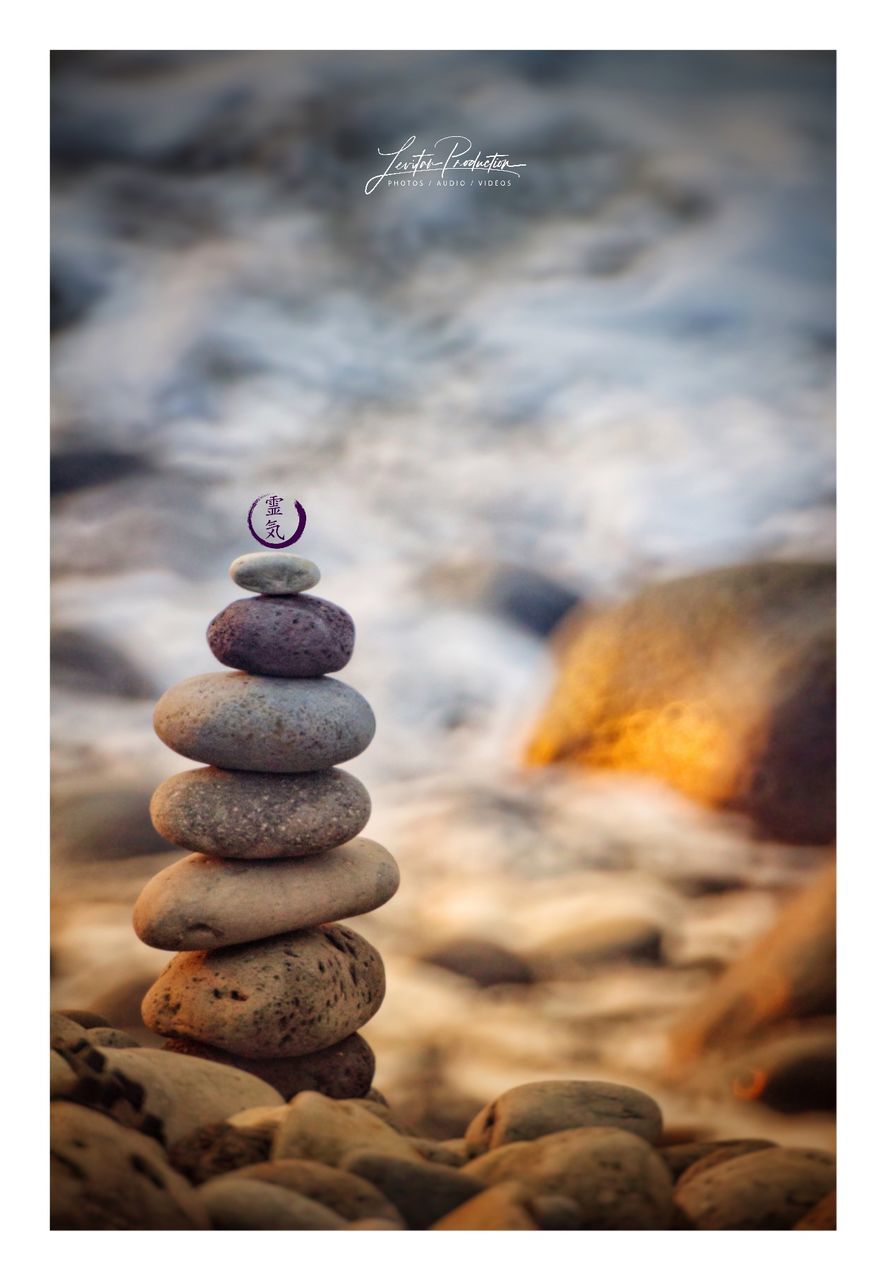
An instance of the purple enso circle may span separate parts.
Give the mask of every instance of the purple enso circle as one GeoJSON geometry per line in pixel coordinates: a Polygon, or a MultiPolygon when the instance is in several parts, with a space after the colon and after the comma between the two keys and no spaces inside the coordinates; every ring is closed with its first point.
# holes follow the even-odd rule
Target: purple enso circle
{"type": "Polygon", "coordinates": [[[306,525],[306,512],[300,503],[296,500],[294,505],[298,515],[298,523],[295,533],[286,541],[268,541],[260,537],[256,532],[253,526],[252,519],[253,511],[260,501],[270,496],[269,494],[263,494],[256,498],[250,507],[246,523],[253,538],[265,547],[273,549],[281,549],[292,545],[299,540],[303,533],[306,525]]]}

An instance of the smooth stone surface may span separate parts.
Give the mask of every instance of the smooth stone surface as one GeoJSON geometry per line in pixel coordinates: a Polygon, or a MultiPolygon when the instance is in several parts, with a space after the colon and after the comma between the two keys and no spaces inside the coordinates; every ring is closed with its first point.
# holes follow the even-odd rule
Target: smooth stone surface
{"type": "Polygon", "coordinates": [[[531,1140],[554,1132],[597,1125],[623,1129],[652,1142],[657,1140],[662,1130],[662,1115],[657,1103],[649,1095],[628,1086],[596,1081],[544,1081],[516,1087],[506,1092],[482,1109],[468,1127],[465,1137],[468,1153],[473,1156],[509,1143],[531,1140]]]}
{"type": "Polygon", "coordinates": [[[229,569],[230,578],[244,590],[271,595],[282,595],[297,594],[319,584],[321,574],[315,562],[296,554],[269,550],[246,554],[234,560],[229,569]]]}
{"type": "Polygon", "coordinates": [[[773,1147],[729,1160],[691,1178],[683,1177],[675,1192],[675,1203],[697,1230],[790,1230],[835,1187],[836,1174],[834,1158],[828,1153],[816,1150],[773,1147]]]}
{"type": "Polygon", "coordinates": [[[70,1009],[53,1010],[53,1012],[65,1017],[86,1029],[102,1027],[107,1029],[110,1025],[108,1020],[101,1015],[90,1010],[70,1009]]]}
{"type": "Polygon", "coordinates": [[[51,1229],[56,1230],[171,1230],[208,1229],[209,1216],[198,1195],[180,1174],[167,1163],[162,1147],[153,1139],[118,1124],[100,1112],[60,1100],[51,1104],[51,1229]]]}
{"type": "Polygon", "coordinates": [[[169,1162],[193,1184],[198,1185],[219,1176],[266,1159],[270,1151],[271,1134],[262,1130],[239,1127],[223,1122],[199,1126],[169,1147],[169,1162]]]}
{"type": "Polygon", "coordinates": [[[195,853],[158,873],[143,889],[134,907],[133,927],[140,940],[158,949],[187,951],[215,949],[356,916],[375,910],[390,899],[400,883],[397,863],[383,847],[370,839],[358,838],[343,846],[302,859],[278,859],[263,863],[210,858],[195,853]]]}
{"type": "Polygon", "coordinates": [[[579,1206],[583,1229],[623,1230],[661,1230],[669,1228],[672,1216],[672,1180],[667,1167],[649,1143],[632,1133],[612,1127],[589,1127],[547,1134],[530,1142],[517,1142],[498,1147],[464,1165],[463,1172],[491,1185],[514,1180],[527,1184],[534,1195],[548,1193],[567,1196],[579,1206]]]}
{"type": "Polygon", "coordinates": [[[56,1049],[50,1049],[50,1098],[64,1098],[69,1096],[76,1088],[78,1077],[66,1059],[56,1049]]]}
{"type": "Polygon", "coordinates": [[[216,1230],[339,1230],[345,1225],[342,1218],[323,1206],[298,1193],[282,1187],[230,1175],[204,1184],[198,1192],[216,1230]]]}
{"type": "Polygon", "coordinates": [[[392,1203],[370,1182],[352,1172],[330,1167],[315,1161],[296,1159],[276,1159],[239,1169],[237,1176],[280,1186],[297,1192],[323,1205],[347,1220],[354,1221],[366,1218],[385,1219],[399,1227],[403,1220],[392,1203]]]}
{"type": "Polygon", "coordinates": [[[96,1026],[87,1030],[86,1035],[90,1043],[100,1048],[138,1048],[142,1047],[138,1041],[126,1033],[116,1028],[96,1026]]]}
{"type": "Polygon", "coordinates": [[[187,849],[230,859],[262,859],[311,855],[349,842],[366,826],[371,810],[370,794],[358,779],[338,768],[303,774],[228,771],[210,767],[182,772],[163,781],[152,796],[150,810],[154,827],[164,838],[187,849]]]}
{"type": "Polygon", "coordinates": [[[340,1042],[314,1052],[290,1058],[245,1058],[190,1039],[169,1039],[164,1046],[165,1050],[204,1058],[236,1067],[253,1073],[276,1089],[288,1102],[296,1093],[306,1090],[316,1091],[332,1098],[362,1098],[370,1089],[375,1069],[375,1057],[368,1043],[358,1034],[352,1034],[340,1042]]]}
{"type": "Polygon", "coordinates": [[[385,986],[383,962],[374,947],[346,926],[330,925],[209,952],[181,953],[173,959],[146,994],[141,1008],[145,1025],[160,1035],[195,1039],[248,1058],[288,1057],[330,1047],[367,1023],[383,1001],[385,986]]]}
{"type": "Polygon", "coordinates": [[[503,1231],[522,1230],[537,1230],[537,1225],[527,1208],[528,1189],[521,1183],[516,1181],[503,1183],[489,1188],[466,1202],[436,1222],[431,1229],[436,1230],[461,1230],[466,1231],[489,1230],[503,1231]]]}
{"type": "Polygon", "coordinates": [[[353,652],[355,633],[353,620],[345,610],[330,601],[314,596],[263,596],[233,601],[210,622],[207,632],[209,648],[218,661],[224,665],[255,674],[288,678],[316,677],[340,670],[347,664],[353,652]]]}
{"type": "Polygon", "coordinates": [[[837,1230],[836,1190],[833,1190],[795,1224],[794,1230],[837,1230]]]}
{"type": "Polygon", "coordinates": [[[375,732],[375,718],[367,702],[355,689],[326,675],[317,679],[289,680],[235,672],[200,675],[181,681],[168,690],[155,706],[154,730],[166,745],[183,756],[223,768],[267,772],[305,772],[321,770],[353,758],[367,747],[375,732]]]}
{"type": "Polygon", "coordinates": [[[176,1056],[151,1048],[92,1048],[89,1059],[90,1073],[81,1077],[73,1097],[103,1110],[122,1122],[152,1133],[170,1145],[200,1125],[222,1121],[247,1107],[282,1105],[282,1098],[271,1086],[244,1071],[199,1059],[176,1056]]]}
{"type": "Polygon", "coordinates": [[[762,1149],[775,1144],[767,1140],[758,1140],[720,1140],[698,1141],[671,1144],[657,1148],[659,1154],[664,1161],[675,1180],[679,1179],[690,1167],[694,1167],[708,1156],[724,1150],[728,1150],[748,1141],[756,1142],[756,1149],[762,1149]]]}
{"type": "Polygon", "coordinates": [[[695,1177],[726,1162],[753,1152],[770,1148],[775,1145],[770,1141],[750,1139],[720,1143],[716,1149],[707,1153],[687,1168],[677,1180],[677,1187],[684,1186],[695,1177]]]}
{"type": "Polygon", "coordinates": [[[451,939],[421,956],[422,961],[460,975],[474,982],[481,988],[504,984],[528,984],[534,981],[533,970],[523,958],[506,948],[484,939],[467,936],[451,939]]]}
{"type": "Polygon", "coordinates": [[[296,1096],[288,1106],[288,1114],[275,1134],[272,1150],[272,1159],[291,1158],[316,1161],[333,1166],[339,1166],[349,1154],[363,1148],[400,1157],[405,1160],[419,1162],[421,1158],[408,1138],[395,1132],[388,1124],[352,1101],[335,1101],[313,1092],[303,1092],[296,1096]]]}
{"type": "Polygon", "coordinates": [[[371,1150],[355,1152],[344,1159],[342,1167],[371,1183],[396,1207],[409,1227],[424,1230],[469,1199],[485,1191],[485,1183],[443,1165],[424,1164],[371,1150]]]}

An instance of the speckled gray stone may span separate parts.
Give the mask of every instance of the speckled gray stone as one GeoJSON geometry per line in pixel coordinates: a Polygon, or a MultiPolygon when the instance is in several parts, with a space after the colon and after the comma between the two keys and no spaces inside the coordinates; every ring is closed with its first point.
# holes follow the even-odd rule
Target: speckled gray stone
{"type": "Polygon", "coordinates": [[[235,859],[289,858],[317,853],[350,841],[365,827],[371,813],[369,793],[359,780],[343,770],[331,769],[302,774],[229,771],[208,767],[175,774],[159,785],[151,799],[151,817],[157,831],[166,839],[190,850],[235,859]]]}
{"type": "Polygon", "coordinates": [[[166,692],[155,707],[154,728],[161,740],[181,755],[223,768],[273,772],[305,772],[323,769],[356,756],[367,747],[375,732],[375,718],[366,700],[351,687],[328,676],[315,679],[290,680],[234,672],[196,676],[180,682],[166,692]]]}
{"type": "Polygon", "coordinates": [[[181,953],[173,959],[145,995],[141,1010],[146,1026],[161,1035],[192,1038],[247,1058],[285,1057],[309,1053],[336,1043],[360,1028],[373,1016],[384,998],[385,982],[381,956],[367,941],[343,925],[327,925],[214,951],[181,953]]]}
{"type": "Polygon", "coordinates": [[[834,1187],[836,1178],[835,1159],[830,1153],[812,1149],[770,1147],[717,1164],[689,1179],[682,1178],[674,1196],[676,1204],[697,1230],[789,1230],[834,1187]]]}
{"type": "Polygon", "coordinates": [[[244,555],[234,560],[229,569],[230,577],[242,589],[270,595],[286,595],[297,594],[313,587],[320,581],[320,572],[316,564],[308,559],[292,553],[271,551],[262,551],[244,555]]]}
{"type": "Polygon", "coordinates": [[[672,1216],[672,1181],[669,1171],[653,1147],[642,1138],[621,1129],[597,1126],[549,1133],[532,1141],[512,1142],[489,1151],[463,1166],[462,1172],[491,1186],[516,1179],[536,1194],[555,1194],[569,1197],[578,1206],[582,1229],[621,1230],[661,1230],[669,1228],[672,1216]]]}
{"type": "Polygon", "coordinates": [[[149,946],[169,950],[200,950],[224,947],[364,914],[379,907],[391,898],[399,885],[399,870],[390,853],[371,839],[358,838],[343,846],[304,859],[279,859],[264,863],[209,858],[195,853],[156,874],[143,889],[134,907],[133,924],[136,934],[149,946]]]}
{"type": "Polygon", "coordinates": [[[474,1156],[510,1143],[532,1140],[543,1135],[565,1130],[595,1126],[620,1128],[654,1143],[662,1132],[662,1114],[655,1100],[641,1091],[628,1086],[598,1081],[555,1080],[530,1083],[510,1089],[481,1110],[468,1127],[465,1136],[468,1153],[474,1156]]]}
{"type": "Polygon", "coordinates": [[[330,601],[315,596],[259,596],[235,601],[217,614],[208,627],[207,640],[212,653],[221,664],[255,674],[292,678],[311,678],[337,671],[346,665],[353,651],[355,632],[353,620],[346,611],[330,601]]]}

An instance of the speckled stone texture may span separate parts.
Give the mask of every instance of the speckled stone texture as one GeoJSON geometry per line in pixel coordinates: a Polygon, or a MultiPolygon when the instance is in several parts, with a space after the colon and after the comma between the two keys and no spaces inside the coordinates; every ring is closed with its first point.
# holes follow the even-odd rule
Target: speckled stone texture
{"type": "Polygon", "coordinates": [[[275,773],[230,771],[209,767],[175,774],[160,784],[151,799],[151,817],[156,829],[164,838],[187,849],[231,859],[291,858],[321,852],[345,843],[357,836],[369,820],[371,804],[368,792],[359,780],[339,768],[294,775],[275,773]]]}
{"type": "Polygon", "coordinates": [[[310,560],[292,553],[267,550],[246,554],[234,560],[229,569],[230,576],[237,585],[246,590],[273,595],[284,595],[295,594],[310,589],[320,581],[320,571],[316,564],[310,560]]]}
{"type": "Polygon", "coordinates": [[[304,859],[277,859],[267,863],[208,858],[196,853],[162,870],[143,888],[132,915],[135,932],[147,945],[168,950],[216,949],[367,913],[390,899],[399,885],[399,872],[393,857],[378,843],[359,837],[348,844],[304,859]]]}
{"type": "Polygon", "coordinates": [[[255,674],[291,678],[311,678],[338,671],[349,661],[353,651],[355,634],[353,620],[345,610],[323,598],[301,595],[262,595],[235,601],[222,610],[211,622],[207,631],[207,641],[212,652],[221,664],[255,674]]]}
{"type": "Polygon", "coordinates": [[[196,676],[177,683],[162,696],[154,711],[154,729],[163,742],[181,755],[222,768],[274,772],[306,772],[324,769],[354,757],[366,748],[374,735],[375,719],[370,706],[355,689],[330,677],[290,680],[233,672],[196,676]]]}
{"type": "Polygon", "coordinates": [[[375,1057],[368,1043],[358,1034],[354,1033],[329,1047],[296,1057],[284,1058],[246,1058],[188,1038],[170,1038],[164,1045],[165,1050],[206,1059],[252,1072],[278,1091],[287,1101],[300,1091],[311,1090],[332,1098],[361,1098],[370,1090],[375,1068],[375,1057]]]}
{"type": "Polygon", "coordinates": [[[141,1012],[146,1026],[160,1035],[196,1039],[247,1058],[277,1058],[309,1053],[331,1046],[360,1028],[373,1016],[383,1000],[386,980],[380,955],[367,941],[343,925],[329,925],[209,952],[187,952],[176,955],[145,995],[141,1012]]]}

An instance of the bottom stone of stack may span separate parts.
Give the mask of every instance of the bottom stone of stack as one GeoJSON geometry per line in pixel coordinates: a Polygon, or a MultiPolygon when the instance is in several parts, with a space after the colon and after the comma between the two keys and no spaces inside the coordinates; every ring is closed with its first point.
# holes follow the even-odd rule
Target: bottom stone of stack
{"type": "Polygon", "coordinates": [[[376,1061],[371,1048],[361,1036],[355,1033],[326,1048],[297,1057],[285,1058],[246,1058],[188,1038],[173,1038],[166,1041],[164,1050],[202,1058],[250,1072],[272,1086],[288,1101],[298,1092],[310,1090],[334,1099],[361,1098],[371,1089],[376,1061]]]}

